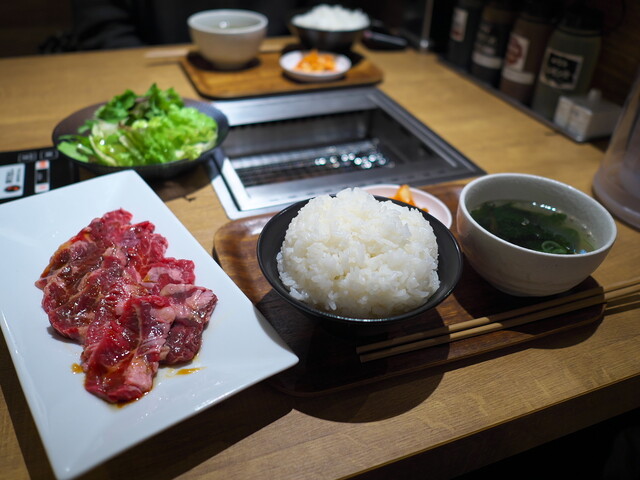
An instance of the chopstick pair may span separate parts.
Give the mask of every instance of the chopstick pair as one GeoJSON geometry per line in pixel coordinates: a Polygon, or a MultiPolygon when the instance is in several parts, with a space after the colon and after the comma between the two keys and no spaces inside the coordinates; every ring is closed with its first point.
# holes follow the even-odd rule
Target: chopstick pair
{"type": "Polygon", "coordinates": [[[606,304],[636,294],[640,294],[640,276],[633,279],[610,285],[606,287],[599,286],[566,296],[504,312],[426,331],[359,346],[356,350],[362,363],[392,356],[500,330],[514,327],[604,303],[606,304]]]}

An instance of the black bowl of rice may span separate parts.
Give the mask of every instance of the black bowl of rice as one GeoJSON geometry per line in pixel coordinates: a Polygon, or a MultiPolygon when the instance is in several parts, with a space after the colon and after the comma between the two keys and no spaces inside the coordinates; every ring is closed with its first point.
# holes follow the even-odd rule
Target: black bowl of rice
{"type": "Polygon", "coordinates": [[[319,4],[309,10],[292,15],[289,21],[289,29],[293,35],[297,36],[304,47],[308,49],[315,49],[343,53],[350,51],[353,43],[360,39],[364,31],[370,24],[368,16],[360,10],[351,10],[338,5],[319,4]]]}
{"type": "Polygon", "coordinates": [[[432,309],[449,296],[460,279],[463,262],[460,248],[449,228],[425,211],[398,201],[372,195],[358,188],[348,188],[335,195],[323,195],[293,204],[272,217],[263,228],[257,242],[257,259],[263,274],[276,293],[307,317],[336,326],[354,327],[358,333],[377,333],[432,309]]]}

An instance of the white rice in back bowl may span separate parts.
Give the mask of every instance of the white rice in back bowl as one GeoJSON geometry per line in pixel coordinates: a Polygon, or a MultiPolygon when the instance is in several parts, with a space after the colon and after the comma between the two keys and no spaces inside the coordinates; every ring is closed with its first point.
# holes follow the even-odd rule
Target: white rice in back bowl
{"type": "Polygon", "coordinates": [[[365,28],[369,25],[369,18],[365,13],[358,9],[354,10],[347,9],[339,5],[318,4],[306,13],[297,15],[292,18],[294,25],[305,28],[330,31],[346,31],[357,30],[365,28]]]}
{"type": "Polygon", "coordinates": [[[310,200],[290,223],[281,249],[277,256],[277,264],[280,278],[293,297],[321,310],[346,317],[363,318],[380,318],[404,313],[422,305],[439,288],[437,241],[431,225],[418,210],[397,205],[389,201],[379,201],[363,190],[356,188],[343,190],[334,197],[325,194],[310,200]]]}

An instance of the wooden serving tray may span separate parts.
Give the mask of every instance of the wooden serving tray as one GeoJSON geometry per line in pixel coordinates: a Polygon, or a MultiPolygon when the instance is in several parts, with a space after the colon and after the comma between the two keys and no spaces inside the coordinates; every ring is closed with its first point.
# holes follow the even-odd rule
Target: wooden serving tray
{"type": "Polygon", "coordinates": [[[243,70],[235,71],[223,71],[217,70],[196,52],[191,52],[180,59],[180,63],[196,89],[200,95],[214,99],[230,99],[317,90],[322,89],[369,85],[379,83],[383,77],[382,71],[366,58],[356,53],[348,54],[352,62],[352,67],[342,78],[326,82],[308,83],[296,81],[284,75],[283,71],[279,64],[279,59],[283,52],[267,52],[261,53],[256,61],[243,70]]]}
{"type": "MultiPolygon", "coordinates": [[[[272,384],[281,391],[298,396],[310,396],[324,394],[391,377],[437,366],[520,344],[545,336],[594,323],[602,318],[605,305],[598,305],[560,316],[527,324],[516,328],[498,331],[387,358],[361,363],[355,349],[359,344],[452,324],[533,304],[541,300],[515,297],[502,293],[487,283],[465,262],[463,274],[453,293],[434,310],[422,315],[394,331],[366,339],[350,337],[324,328],[297,312],[274,292],[260,271],[256,255],[256,244],[259,233],[272,215],[263,215],[233,221],[222,227],[216,234],[214,240],[214,256],[221,266],[251,300],[301,360],[297,365],[271,378],[272,384]]],[[[437,196],[455,213],[462,185],[449,185],[425,187],[425,191],[437,196]]],[[[570,293],[597,286],[597,282],[590,277],[570,293]]],[[[451,231],[457,235],[455,221],[451,231]]]]}

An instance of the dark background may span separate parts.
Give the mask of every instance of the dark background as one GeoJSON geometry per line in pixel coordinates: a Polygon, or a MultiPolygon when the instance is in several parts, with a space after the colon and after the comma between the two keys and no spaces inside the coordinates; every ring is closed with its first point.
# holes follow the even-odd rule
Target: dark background
{"type": "MultiPolygon", "coordinates": [[[[589,0],[587,4],[605,11],[605,32],[602,51],[594,79],[594,86],[601,89],[606,98],[620,104],[624,101],[640,64],[640,0],[589,0]]],[[[45,51],[48,42],[51,51],[51,41],[62,38],[73,30],[74,22],[73,2],[91,3],[95,0],[22,0],[0,2],[0,57],[32,55],[45,51]]],[[[242,1],[224,0],[181,0],[176,2],[169,0],[145,0],[150,4],[155,4],[157,10],[166,11],[171,4],[180,6],[175,8],[177,17],[186,16],[189,9],[232,7],[259,9],[267,13],[273,26],[270,35],[287,34],[286,19],[291,13],[290,9],[307,7],[320,3],[336,3],[307,0],[246,0],[242,1]]],[[[348,8],[360,8],[374,18],[384,21],[389,27],[397,29],[409,24],[418,25],[427,0],[384,0],[380,1],[346,0],[340,4],[348,8]]],[[[449,30],[450,16],[455,0],[435,0],[436,17],[431,28],[438,35],[449,30]]],[[[167,33],[164,38],[156,37],[157,43],[180,43],[189,41],[186,35],[186,27],[178,27],[176,31],[167,33]]],[[[153,35],[149,35],[148,42],[154,43],[153,35]]],[[[146,3],[144,0],[131,3],[146,3]]],[[[565,0],[569,5],[572,0],[565,0]]]]}

